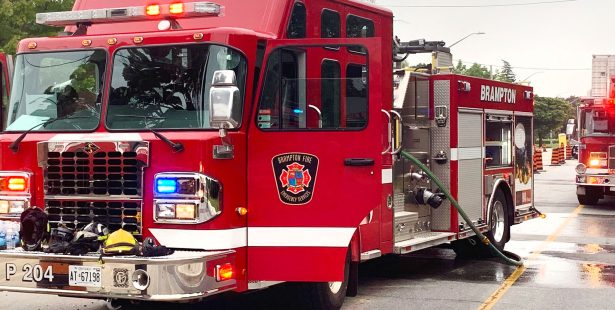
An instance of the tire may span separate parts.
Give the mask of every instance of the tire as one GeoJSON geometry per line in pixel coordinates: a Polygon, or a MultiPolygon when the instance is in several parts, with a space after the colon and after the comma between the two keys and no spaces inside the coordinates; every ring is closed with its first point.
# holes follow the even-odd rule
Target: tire
{"type": "Polygon", "coordinates": [[[296,309],[313,309],[336,310],[341,308],[345,299],[348,286],[351,261],[351,256],[350,249],[348,249],[344,270],[344,281],[340,282],[310,283],[303,283],[297,287],[299,295],[300,293],[301,304],[297,305],[296,309]]]}
{"type": "Polygon", "coordinates": [[[456,254],[458,258],[467,259],[473,259],[491,257],[490,248],[482,243],[476,236],[473,236],[468,238],[454,241],[451,244],[452,248],[456,254]]]}
{"type": "Polygon", "coordinates": [[[497,190],[493,198],[492,204],[490,208],[489,220],[490,227],[489,231],[485,234],[489,239],[490,241],[498,250],[503,251],[506,243],[510,238],[510,220],[508,214],[509,208],[507,200],[504,193],[500,190],[497,190]]]}
{"type": "Polygon", "coordinates": [[[596,205],[602,197],[601,193],[600,192],[601,188],[585,187],[585,195],[577,195],[578,201],[581,205],[596,205]]]}
{"type": "MultiPolygon", "coordinates": [[[[508,204],[504,193],[499,189],[494,195],[489,216],[490,229],[485,235],[496,248],[501,251],[503,250],[506,243],[509,239],[510,233],[510,223],[508,215],[508,204]]],[[[483,243],[477,236],[472,236],[472,237],[452,242],[452,247],[459,258],[481,258],[494,257],[491,248],[483,243]]]]}
{"type": "Polygon", "coordinates": [[[584,205],[594,205],[598,204],[599,200],[600,200],[598,196],[592,195],[577,195],[578,200],[579,204],[584,205]]]}

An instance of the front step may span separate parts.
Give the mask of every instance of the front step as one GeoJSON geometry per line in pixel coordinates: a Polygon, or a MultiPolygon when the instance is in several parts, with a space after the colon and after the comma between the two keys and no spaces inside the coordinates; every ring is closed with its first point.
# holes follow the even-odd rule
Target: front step
{"type": "Polygon", "coordinates": [[[394,253],[399,254],[404,254],[416,251],[430,247],[449,242],[455,240],[455,233],[445,232],[423,232],[415,235],[412,239],[395,243],[394,248],[394,253]]]}

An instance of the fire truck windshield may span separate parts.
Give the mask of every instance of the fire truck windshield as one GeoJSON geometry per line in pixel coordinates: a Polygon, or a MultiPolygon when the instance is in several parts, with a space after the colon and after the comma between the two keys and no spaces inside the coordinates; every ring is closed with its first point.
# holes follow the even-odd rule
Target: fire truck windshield
{"type": "Polygon", "coordinates": [[[580,115],[580,127],[582,136],[603,135],[615,135],[615,110],[611,109],[605,109],[600,107],[596,107],[592,109],[581,110],[580,115]]]}
{"type": "Polygon", "coordinates": [[[244,91],[246,72],[246,61],[243,55],[228,47],[209,44],[196,44],[192,45],[161,46],[119,49],[115,54],[106,124],[109,129],[123,130],[152,128],[159,129],[211,129],[209,121],[209,93],[212,86],[214,72],[221,70],[233,70],[236,74],[238,90],[244,91]],[[125,117],[129,115],[141,117],[125,117]]]}
{"type": "Polygon", "coordinates": [[[97,127],[100,119],[101,93],[106,62],[106,52],[102,50],[23,54],[17,56],[15,68],[15,80],[9,107],[6,131],[24,131],[32,129],[32,131],[69,131],[92,130],[97,127]],[[53,118],[58,121],[50,122],[53,118]]]}

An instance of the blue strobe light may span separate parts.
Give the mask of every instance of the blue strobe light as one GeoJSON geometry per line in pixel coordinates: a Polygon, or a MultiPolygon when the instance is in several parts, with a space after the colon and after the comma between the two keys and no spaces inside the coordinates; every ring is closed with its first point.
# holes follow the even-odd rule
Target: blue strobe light
{"type": "Polygon", "coordinates": [[[169,194],[176,193],[178,189],[178,184],[177,179],[157,179],[156,184],[156,190],[158,193],[165,194],[169,194]]]}

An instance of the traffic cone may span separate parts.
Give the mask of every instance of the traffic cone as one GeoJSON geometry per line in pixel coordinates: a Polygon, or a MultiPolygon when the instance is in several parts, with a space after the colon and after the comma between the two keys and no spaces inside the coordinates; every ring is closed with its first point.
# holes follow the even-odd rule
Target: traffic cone
{"type": "Polygon", "coordinates": [[[565,148],[563,147],[561,148],[560,149],[560,164],[564,164],[566,163],[565,152],[565,148]]]}
{"type": "Polygon", "coordinates": [[[534,157],[533,155],[534,161],[533,159],[534,165],[534,172],[538,172],[536,173],[543,171],[544,167],[543,166],[542,149],[538,148],[536,148],[534,152],[534,157]]]}
{"type": "Polygon", "coordinates": [[[555,148],[557,149],[553,149],[552,152],[551,166],[559,166],[560,164],[559,152],[559,148],[555,148]]]}
{"type": "Polygon", "coordinates": [[[572,158],[572,146],[570,145],[569,144],[566,148],[566,160],[571,160],[572,158]]]}

